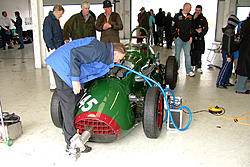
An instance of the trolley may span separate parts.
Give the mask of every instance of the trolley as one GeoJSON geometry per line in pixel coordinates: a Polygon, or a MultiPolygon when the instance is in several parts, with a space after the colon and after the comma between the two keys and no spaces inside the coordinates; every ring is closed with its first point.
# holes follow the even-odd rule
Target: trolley
{"type": "Polygon", "coordinates": [[[2,105],[0,100],[0,142],[6,143],[9,147],[10,146],[13,144],[13,140],[19,137],[22,133],[22,128],[21,124],[20,117],[14,114],[15,113],[10,114],[7,112],[3,112],[2,109],[2,105]]]}
{"type": "Polygon", "coordinates": [[[209,51],[207,58],[207,62],[209,63],[208,66],[208,68],[214,68],[212,67],[221,68],[218,66],[213,64],[214,61],[216,56],[220,54],[221,54],[221,47],[222,47],[221,43],[216,42],[212,43],[212,44],[211,48],[208,49],[209,51]]]}

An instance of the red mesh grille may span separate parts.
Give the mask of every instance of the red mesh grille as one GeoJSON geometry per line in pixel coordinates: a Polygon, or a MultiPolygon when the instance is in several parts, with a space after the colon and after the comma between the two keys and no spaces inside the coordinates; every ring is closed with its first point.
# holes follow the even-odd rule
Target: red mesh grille
{"type": "Polygon", "coordinates": [[[75,128],[79,130],[79,133],[83,133],[85,131],[85,127],[93,127],[93,134],[96,135],[110,135],[115,134],[114,130],[112,130],[112,128],[105,123],[100,121],[101,120],[86,119],[78,121],[75,125],[75,128]]]}

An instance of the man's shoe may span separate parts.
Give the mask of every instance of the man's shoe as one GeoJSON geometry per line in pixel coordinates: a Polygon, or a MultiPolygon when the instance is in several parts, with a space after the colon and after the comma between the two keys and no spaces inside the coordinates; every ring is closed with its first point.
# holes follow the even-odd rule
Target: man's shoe
{"type": "Polygon", "coordinates": [[[3,46],[3,50],[6,50],[5,46],[4,48],[3,46]]]}
{"type": "Polygon", "coordinates": [[[23,47],[19,47],[18,50],[23,49],[25,48],[23,47]]]}
{"type": "Polygon", "coordinates": [[[8,49],[13,49],[15,47],[8,46],[8,49]]]}
{"type": "Polygon", "coordinates": [[[227,89],[227,86],[225,85],[220,85],[215,87],[222,89],[227,89]]]}
{"type": "Polygon", "coordinates": [[[84,147],[85,145],[85,149],[80,151],[82,152],[80,153],[87,153],[91,151],[92,149],[93,148],[85,144],[84,147]]]}
{"type": "Polygon", "coordinates": [[[244,92],[235,91],[236,93],[241,94],[250,94],[250,90],[248,90],[244,92]]]}
{"type": "Polygon", "coordinates": [[[226,86],[233,86],[235,85],[231,83],[227,83],[227,84],[224,85],[226,86]]]}
{"type": "Polygon", "coordinates": [[[203,72],[201,68],[198,68],[197,71],[198,73],[202,74],[203,72]]]}
{"type": "MultiPolygon", "coordinates": [[[[85,144],[84,147],[85,148],[79,148],[81,153],[87,153],[91,151],[92,149],[93,148],[85,144]]],[[[75,151],[71,151],[75,149],[76,148],[73,148],[67,145],[66,148],[66,152],[73,152],[75,151]]]]}
{"type": "Polygon", "coordinates": [[[187,76],[194,77],[195,76],[194,71],[193,73],[192,71],[188,73],[187,76]]]}

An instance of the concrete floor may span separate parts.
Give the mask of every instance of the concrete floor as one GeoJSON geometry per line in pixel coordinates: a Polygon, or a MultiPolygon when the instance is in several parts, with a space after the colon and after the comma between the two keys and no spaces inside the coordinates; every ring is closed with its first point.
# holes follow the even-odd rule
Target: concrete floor
{"type": "MultiPolygon", "coordinates": [[[[17,50],[17,45],[14,49],[4,51],[0,49],[0,98],[5,112],[13,112],[21,117],[23,130],[23,135],[16,140],[14,140],[14,144],[10,147],[3,143],[0,143],[0,165],[19,166],[80,166],[87,165],[96,166],[100,165],[105,166],[118,166],[138,165],[154,166],[152,165],[177,166],[212,167],[250,167],[250,139],[249,126],[241,125],[205,112],[194,114],[191,125],[185,132],[167,132],[165,124],[159,138],[154,140],[146,138],[143,131],[142,125],[138,126],[127,136],[113,143],[106,144],[94,143],[88,143],[94,148],[90,153],[81,155],[77,162],[70,158],[65,151],[65,144],[61,130],[55,127],[52,123],[49,110],[50,104],[50,99],[52,94],[49,90],[48,76],[48,72],[46,68],[40,69],[34,69],[33,49],[31,44],[26,44],[24,50],[17,50]]],[[[206,55],[205,53],[203,64],[203,75],[197,74],[194,78],[186,77],[183,67],[183,63],[179,73],[177,86],[174,91],[176,95],[184,98],[184,105],[188,106],[192,111],[205,110],[212,106],[217,105],[226,108],[225,116],[235,117],[250,111],[250,95],[235,94],[233,87],[226,90],[222,90],[215,87],[215,85],[218,73],[218,69],[208,70],[206,67],[206,55]]],[[[162,61],[165,62],[167,56],[172,54],[170,50],[154,47],[155,50],[160,50],[162,61]]],[[[183,124],[186,125],[188,115],[184,113],[184,119],[183,124]]],[[[250,123],[248,119],[245,123],[250,123]]],[[[248,81],[248,89],[250,85],[248,81]]]]}

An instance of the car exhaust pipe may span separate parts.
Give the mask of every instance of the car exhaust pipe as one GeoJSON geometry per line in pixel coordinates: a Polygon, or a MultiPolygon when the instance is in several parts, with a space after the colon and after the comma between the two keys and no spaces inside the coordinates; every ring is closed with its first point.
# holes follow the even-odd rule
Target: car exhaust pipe
{"type": "Polygon", "coordinates": [[[87,143],[93,132],[93,127],[86,127],[86,129],[82,134],[81,136],[78,132],[71,138],[70,143],[71,141],[71,147],[74,149],[69,150],[69,155],[73,157],[76,161],[80,156],[81,152],[81,149],[79,148],[83,148],[87,149],[86,148],[85,144],[87,143]]]}
{"type": "Polygon", "coordinates": [[[87,143],[93,132],[93,127],[87,127],[84,129],[86,129],[82,134],[80,137],[80,139],[83,145],[87,143]]]}

